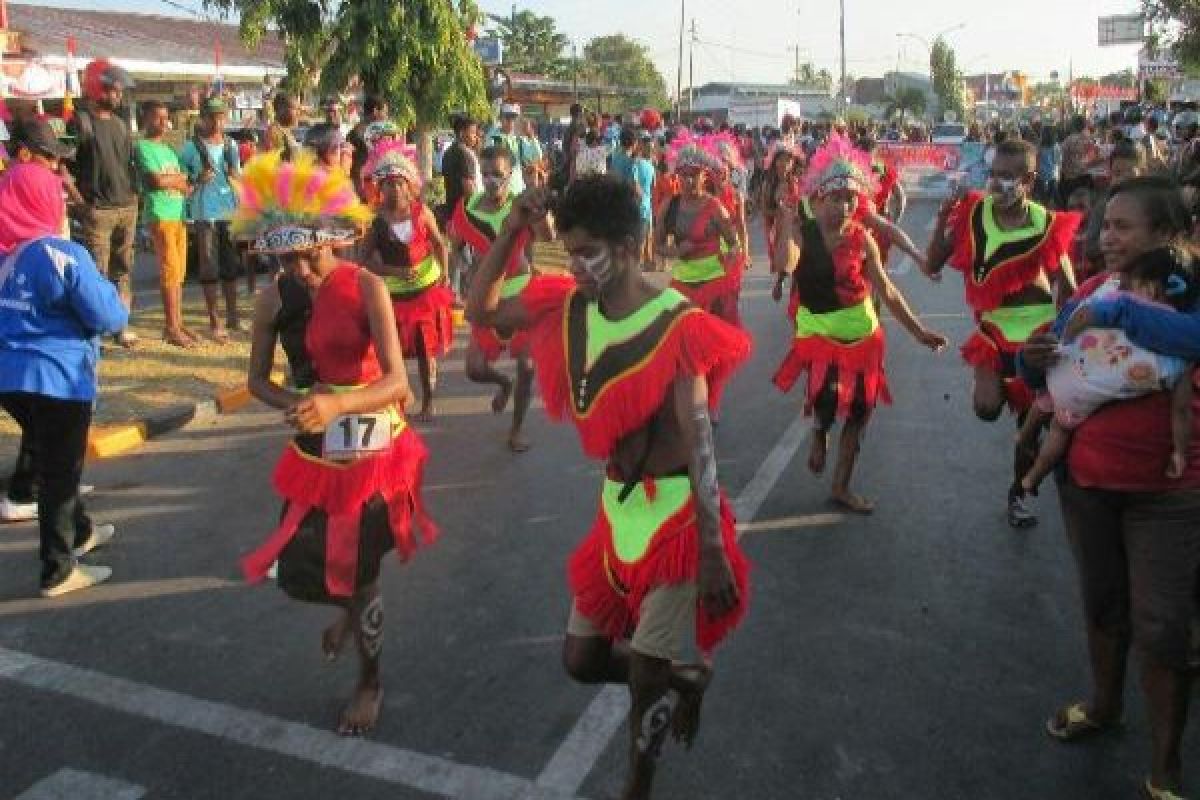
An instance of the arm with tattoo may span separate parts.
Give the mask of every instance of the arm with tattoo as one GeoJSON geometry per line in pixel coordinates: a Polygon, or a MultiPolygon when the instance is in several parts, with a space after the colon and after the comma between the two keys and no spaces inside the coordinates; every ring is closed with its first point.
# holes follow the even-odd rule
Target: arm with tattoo
{"type": "Polygon", "coordinates": [[[700,552],[698,587],[701,602],[711,614],[720,615],[733,609],[737,603],[737,589],[724,547],[721,526],[721,499],[717,476],[717,466],[712,423],[709,410],[707,382],[703,377],[691,376],[677,379],[674,392],[675,410],[681,422],[689,457],[688,472],[695,504],[700,552]]]}

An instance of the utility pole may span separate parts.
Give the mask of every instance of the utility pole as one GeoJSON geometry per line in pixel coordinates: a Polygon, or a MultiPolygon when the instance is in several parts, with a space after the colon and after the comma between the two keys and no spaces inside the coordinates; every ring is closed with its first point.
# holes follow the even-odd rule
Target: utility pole
{"type": "Polygon", "coordinates": [[[574,102],[578,104],[579,98],[578,75],[578,61],[577,44],[572,40],[572,74],[573,86],[574,102]]]}
{"type": "Polygon", "coordinates": [[[837,104],[840,109],[845,110],[846,76],[846,55],[845,32],[845,0],[840,0],[840,76],[838,100],[837,104]]]}
{"type": "Polygon", "coordinates": [[[679,123],[682,103],[683,50],[684,32],[686,17],[686,0],[681,0],[681,11],[679,35],[677,86],[675,109],[675,119],[677,125],[679,123]]]}
{"type": "Polygon", "coordinates": [[[697,40],[697,33],[694,17],[691,22],[689,48],[688,58],[689,64],[689,80],[688,111],[690,115],[693,111],[694,95],[694,45],[697,40]]]}

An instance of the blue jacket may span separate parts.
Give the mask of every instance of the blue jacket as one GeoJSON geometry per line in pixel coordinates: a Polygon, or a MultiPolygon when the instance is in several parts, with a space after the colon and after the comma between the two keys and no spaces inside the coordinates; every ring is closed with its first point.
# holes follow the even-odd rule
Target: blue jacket
{"type": "Polygon", "coordinates": [[[113,284],[101,275],[87,250],[76,243],[52,236],[29,241],[0,262],[0,392],[25,392],[74,401],[94,401],[96,393],[96,367],[99,355],[98,336],[121,331],[129,318],[113,284]]]}

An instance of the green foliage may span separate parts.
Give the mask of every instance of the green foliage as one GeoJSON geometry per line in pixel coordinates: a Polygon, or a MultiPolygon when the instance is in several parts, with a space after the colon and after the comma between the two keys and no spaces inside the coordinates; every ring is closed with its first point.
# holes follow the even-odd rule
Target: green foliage
{"type": "Polygon", "coordinates": [[[789,83],[796,86],[820,89],[827,92],[832,90],[833,82],[833,77],[829,70],[823,68],[818,70],[813,63],[807,62],[800,65],[798,69],[793,75],[789,83]]]}
{"type": "Polygon", "coordinates": [[[915,117],[919,118],[925,114],[927,101],[926,93],[920,89],[915,87],[901,88],[887,99],[886,116],[890,118],[899,114],[903,121],[910,113],[915,117]]]}
{"type": "Polygon", "coordinates": [[[1168,81],[1161,79],[1152,79],[1144,82],[1142,92],[1142,97],[1145,102],[1156,105],[1165,103],[1169,96],[1169,86],[1168,81]]]}
{"type": "Polygon", "coordinates": [[[668,104],[665,80],[656,67],[646,46],[622,34],[596,37],[585,45],[580,66],[580,79],[612,87],[644,90],[623,95],[618,99],[619,107],[627,109],[646,107],[665,108],[668,104]]]}
{"type": "Polygon", "coordinates": [[[1131,89],[1136,88],[1137,76],[1132,68],[1128,68],[1122,71],[1105,75],[1099,79],[1099,83],[1106,86],[1112,86],[1127,89],[1131,89]]]}
{"type": "Polygon", "coordinates": [[[938,99],[942,111],[953,110],[961,120],[965,115],[963,99],[963,81],[961,72],[957,69],[955,53],[940,35],[934,42],[930,54],[930,72],[934,92],[938,99]]]}
{"type": "Polygon", "coordinates": [[[1150,23],[1152,38],[1157,46],[1170,51],[1186,68],[1200,66],[1200,3],[1195,0],[1142,0],[1142,8],[1150,23]]]}
{"type": "Polygon", "coordinates": [[[571,43],[567,36],[557,30],[555,21],[552,17],[539,15],[530,11],[521,11],[512,17],[489,15],[493,33],[502,40],[504,48],[504,67],[511,70],[542,75],[561,80],[571,77],[571,61],[565,54],[571,43]]]}
{"type": "Polygon", "coordinates": [[[289,73],[288,84],[293,88],[310,89],[313,77],[319,73],[322,93],[341,93],[357,78],[367,93],[377,93],[388,99],[398,125],[426,129],[445,123],[454,111],[465,111],[484,116],[488,110],[482,66],[464,32],[482,19],[473,0],[212,0],[205,5],[225,13],[239,13],[242,38],[251,48],[273,29],[284,40],[289,73]]]}

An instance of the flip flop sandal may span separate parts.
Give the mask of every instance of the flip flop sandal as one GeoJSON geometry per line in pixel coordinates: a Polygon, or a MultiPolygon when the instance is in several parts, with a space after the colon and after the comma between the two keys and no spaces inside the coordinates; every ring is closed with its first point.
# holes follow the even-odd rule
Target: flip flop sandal
{"type": "Polygon", "coordinates": [[[1069,742],[1078,740],[1089,735],[1099,733],[1121,727],[1121,721],[1114,723],[1101,724],[1090,718],[1083,702],[1078,702],[1065,708],[1046,721],[1046,732],[1052,737],[1064,742],[1069,742]]]}
{"type": "Polygon", "coordinates": [[[1154,787],[1148,777],[1143,784],[1144,792],[1147,800],[1188,800],[1183,796],[1166,789],[1159,789],[1154,787]]]}

